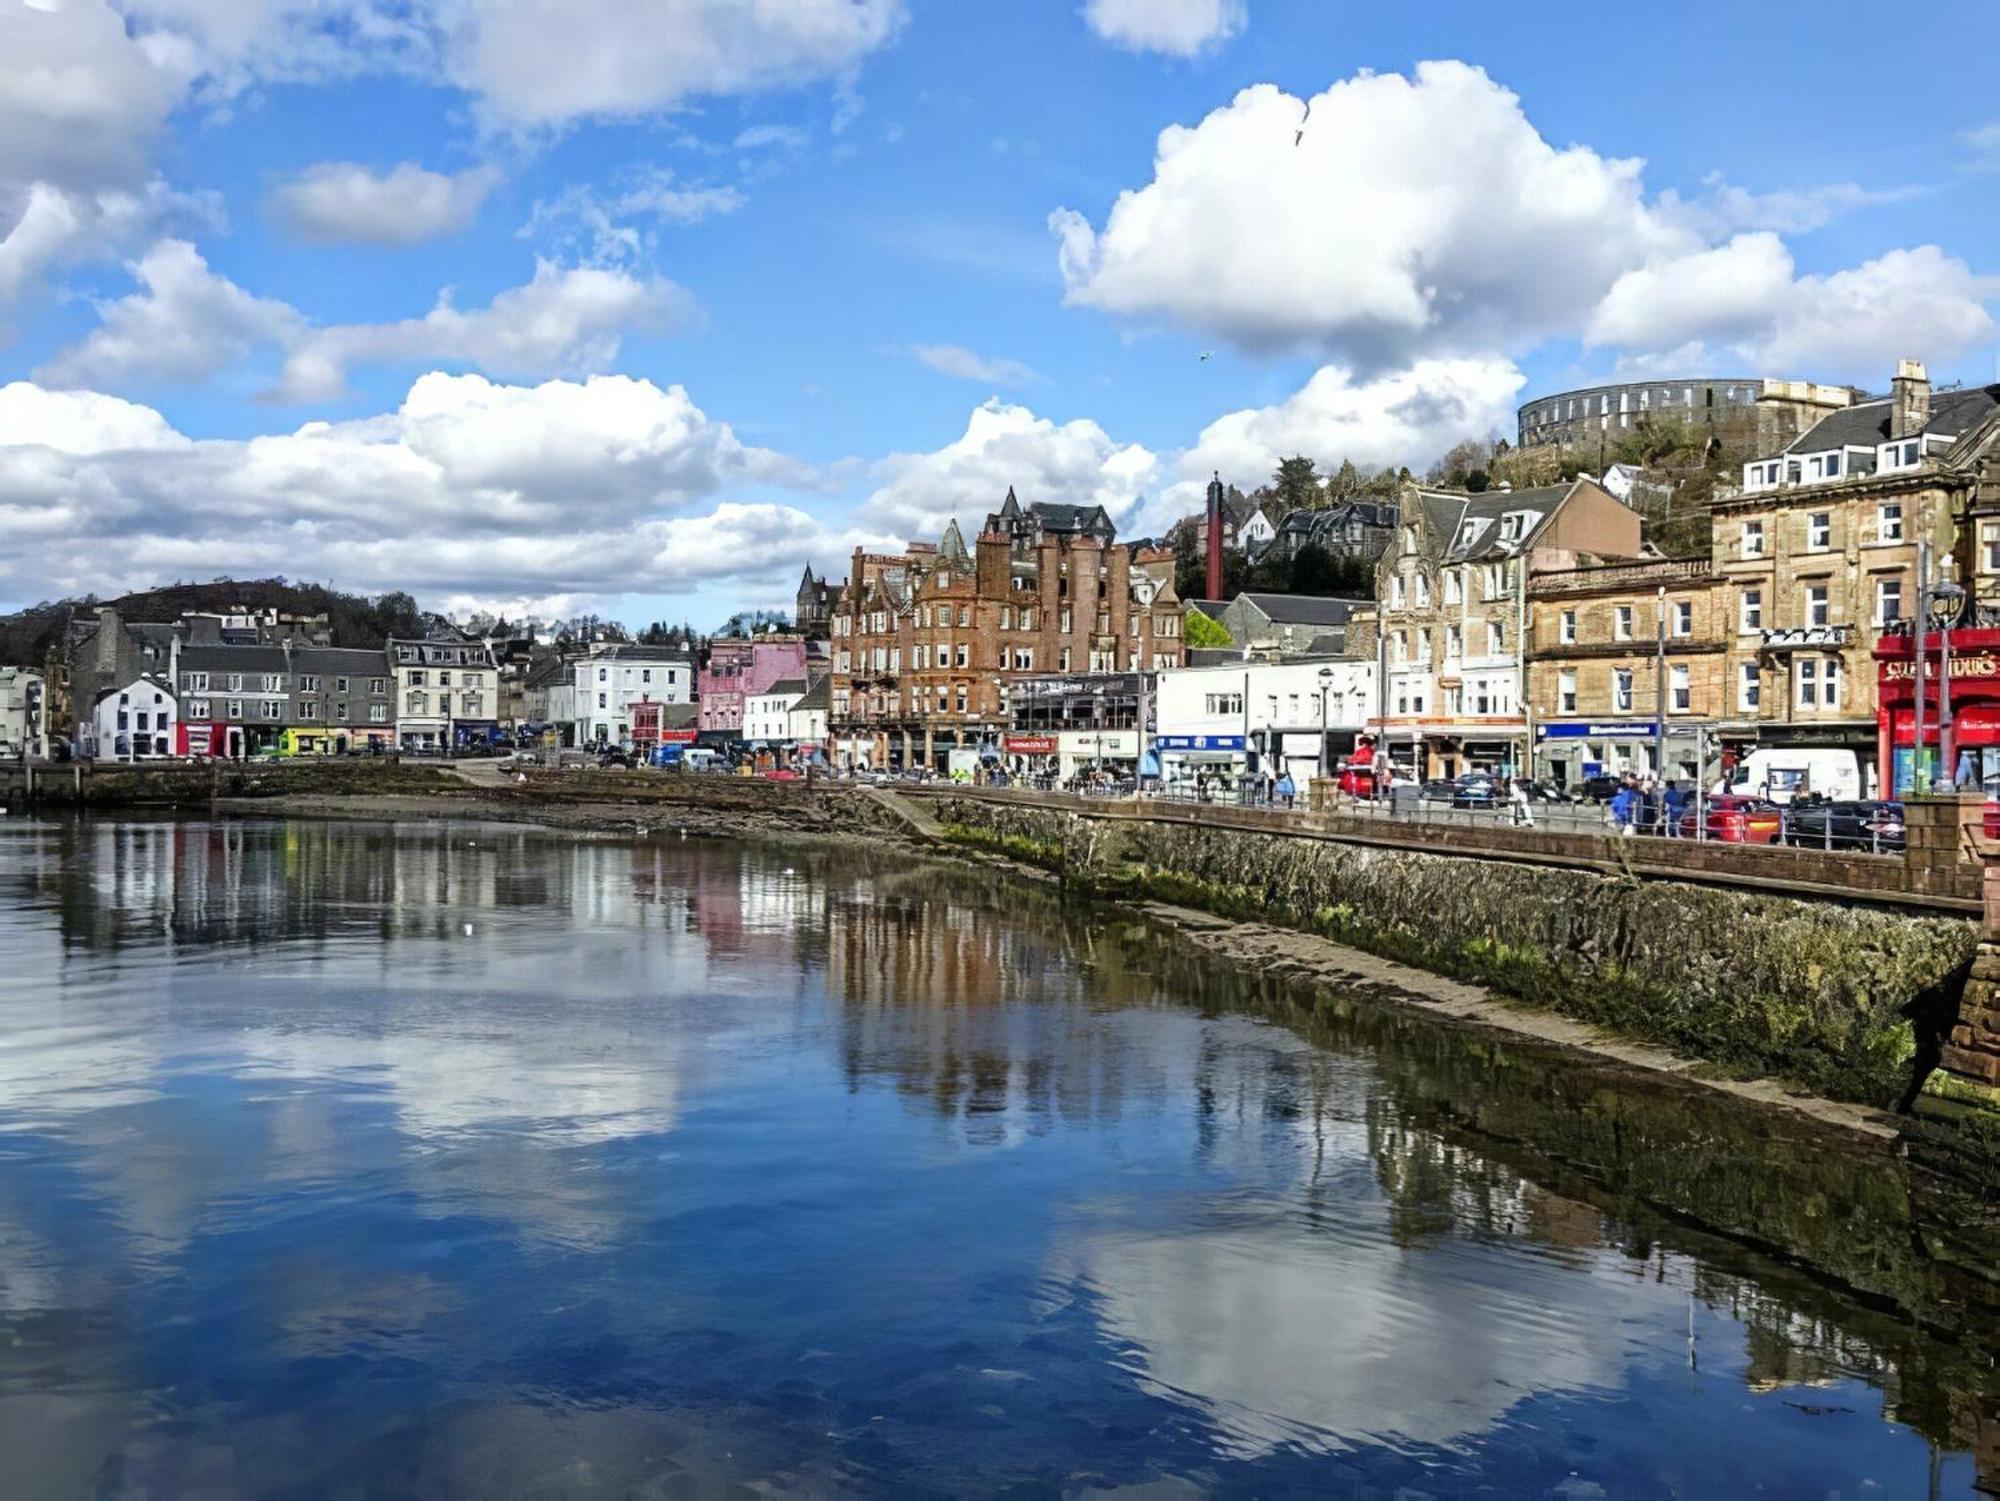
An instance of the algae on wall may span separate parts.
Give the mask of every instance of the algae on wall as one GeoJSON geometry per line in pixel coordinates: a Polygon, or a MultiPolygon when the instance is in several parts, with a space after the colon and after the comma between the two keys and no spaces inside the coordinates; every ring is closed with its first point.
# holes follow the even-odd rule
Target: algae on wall
{"type": "Polygon", "coordinates": [[[1909,1087],[1916,1042],[1903,1008],[1922,991],[1948,982],[1971,959],[1978,933],[1971,920],[1897,913],[1836,902],[1371,846],[1175,821],[1118,820],[957,798],[944,811],[948,825],[1047,851],[1071,884],[1099,894],[1148,896],[1314,931],[1361,949],[1462,978],[1737,1070],[1775,1073],[1823,1094],[1887,1106],[1909,1087]]]}

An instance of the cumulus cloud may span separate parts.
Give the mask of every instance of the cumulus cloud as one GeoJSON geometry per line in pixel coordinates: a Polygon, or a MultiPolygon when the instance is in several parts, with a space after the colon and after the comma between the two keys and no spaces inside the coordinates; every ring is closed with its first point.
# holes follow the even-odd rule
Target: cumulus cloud
{"type": "Polygon", "coordinates": [[[525,387],[433,372],[416,381],[398,410],[351,424],[309,423],[290,433],[227,441],[187,439],[151,409],[96,392],[55,392],[21,381],[0,389],[0,595],[13,598],[132,587],[167,577],[277,571],[365,590],[398,589],[492,599],[680,591],[727,579],[766,589],[842,544],[799,506],[735,494],[746,487],[807,484],[812,473],[788,457],[742,443],[729,426],[705,414],[682,388],[614,376],[525,387]]]}
{"type": "Polygon", "coordinates": [[[1832,274],[1796,275],[1793,256],[1774,233],[1741,235],[1720,246],[1629,272],[1614,285],[1586,328],[1586,345],[1622,347],[1637,369],[1713,361],[1717,354],[1755,370],[1875,383],[1898,355],[1919,354],[1935,359],[1957,354],[1992,336],[1994,321],[1984,304],[2000,292],[2000,281],[1974,274],[1965,262],[1931,245],[1896,251],[1832,274]]]}
{"type": "Polygon", "coordinates": [[[511,127],[556,125],[587,116],[624,117],[672,109],[698,96],[744,93],[840,77],[895,36],[906,18],[904,0],[755,0],[729,5],[632,6],[623,0],[522,0],[508,5],[483,5],[464,0],[434,0],[446,70],[455,81],[478,95],[484,111],[511,127]]]}
{"type": "Polygon", "coordinates": [[[613,270],[539,262],[530,283],[500,292],[483,308],[460,309],[446,293],[423,317],[385,323],[312,327],[302,313],[282,301],[255,296],[210,268],[192,244],[171,239],[155,246],[131,268],[140,290],[101,307],[99,327],[38,370],[37,379],[63,386],[119,385],[158,380],[196,381],[276,356],[283,365],[270,394],[276,399],[297,402],[332,398],[344,392],[348,370],[362,364],[460,363],[509,377],[593,373],[614,361],[626,331],[671,327],[691,316],[692,302],[678,286],[613,270]]]}
{"type": "Polygon", "coordinates": [[[1362,73],[1304,101],[1269,85],[1251,86],[1197,124],[1160,133],[1151,182],[1120,194],[1100,228],[1068,207],[1050,216],[1068,302],[1139,323],[1177,324],[1258,352],[1309,351],[1364,375],[1438,357],[1511,355],[1556,338],[1675,351],[1712,337],[1760,357],[1865,359],[1872,367],[1897,352],[1882,343],[1906,319],[1897,347],[1957,351],[1989,325],[1990,283],[1933,247],[1893,251],[1852,270],[1798,277],[1779,234],[1810,231],[1838,213],[1911,196],[1913,188],[1871,190],[1852,183],[1757,194],[1712,177],[1697,196],[1645,196],[1640,163],[1545,141],[1510,91],[1463,62],[1424,62],[1408,77],[1362,73]],[[1862,287],[1893,299],[1836,337],[1824,311],[1862,287]],[[1916,283],[1919,269],[1940,275],[1928,290],[1916,283]]]}
{"type": "Polygon", "coordinates": [[[383,173],[354,162],[324,162],[311,166],[274,187],[270,203],[277,217],[299,238],[318,243],[359,243],[406,247],[465,229],[500,178],[496,168],[481,166],[453,174],[438,173],[406,161],[383,173]]]}
{"type": "Polygon", "coordinates": [[[1041,378],[1037,372],[1021,361],[1004,357],[989,358],[957,345],[916,344],[910,347],[909,354],[925,366],[946,375],[999,387],[1013,387],[1037,383],[1041,378]]]}
{"type": "Polygon", "coordinates": [[[1083,17],[1090,29],[1102,39],[1127,50],[1159,52],[1189,58],[1240,33],[1248,20],[1245,0],[1084,0],[1083,17]]]}
{"type": "Polygon", "coordinates": [[[878,466],[881,483],[868,497],[857,518],[864,527],[896,537],[934,539],[952,517],[971,527],[1001,503],[1010,485],[1024,503],[1045,500],[1104,505],[1116,521],[1130,516],[1157,472],[1158,459],[1142,445],[1117,443],[1093,420],[1079,419],[1059,424],[1022,406],[991,399],[974,409],[963,434],[937,450],[893,455],[878,466]]]}

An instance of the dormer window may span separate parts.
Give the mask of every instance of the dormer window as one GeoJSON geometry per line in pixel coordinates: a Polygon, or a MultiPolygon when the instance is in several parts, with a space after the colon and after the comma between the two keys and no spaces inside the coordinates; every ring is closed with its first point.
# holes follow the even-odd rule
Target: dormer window
{"type": "Polygon", "coordinates": [[[1456,545],[1461,549],[1469,548],[1477,534],[1478,527],[1476,522],[1469,520],[1462,524],[1456,545]]]}
{"type": "Polygon", "coordinates": [[[1500,526],[1500,535],[1502,540],[1508,542],[1520,541],[1524,531],[1525,513],[1511,512],[1502,516],[1500,526]]]}

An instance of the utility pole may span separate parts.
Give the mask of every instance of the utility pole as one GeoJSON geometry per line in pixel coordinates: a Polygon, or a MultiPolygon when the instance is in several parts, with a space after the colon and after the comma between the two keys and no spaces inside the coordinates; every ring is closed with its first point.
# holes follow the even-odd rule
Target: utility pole
{"type": "Polygon", "coordinates": [[[1930,589],[1929,570],[1929,542],[1920,538],[1917,549],[1917,606],[1914,636],[1914,670],[1913,675],[1914,705],[1911,792],[1915,793],[1925,790],[1926,781],[1923,771],[1924,716],[1926,689],[1926,622],[1930,589]]]}
{"type": "Polygon", "coordinates": [[[1656,609],[1656,712],[1654,769],[1656,778],[1663,784],[1665,780],[1666,694],[1666,587],[1663,583],[1658,589],[1656,609]]]}

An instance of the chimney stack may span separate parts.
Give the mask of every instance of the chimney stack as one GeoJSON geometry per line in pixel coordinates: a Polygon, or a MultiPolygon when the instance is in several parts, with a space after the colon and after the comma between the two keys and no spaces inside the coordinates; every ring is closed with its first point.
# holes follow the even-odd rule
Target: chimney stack
{"type": "Polygon", "coordinates": [[[1223,528],[1222,511],[1224,496],[1224,488],[1216,471],[1207,490],[1206,535],[1206,574],[1205,597],[1211,600],[1220,600],[1223,588],[1223,528]]]}
{"type": "Polygon", "coordinates": [[[1891,440],[1898,440],[1917,434],[1927,425],[1931,412],[1931,390],[1925,365],[1919,360],[1903,359],[1899,363],[1892,385],[1891,440]]]}

